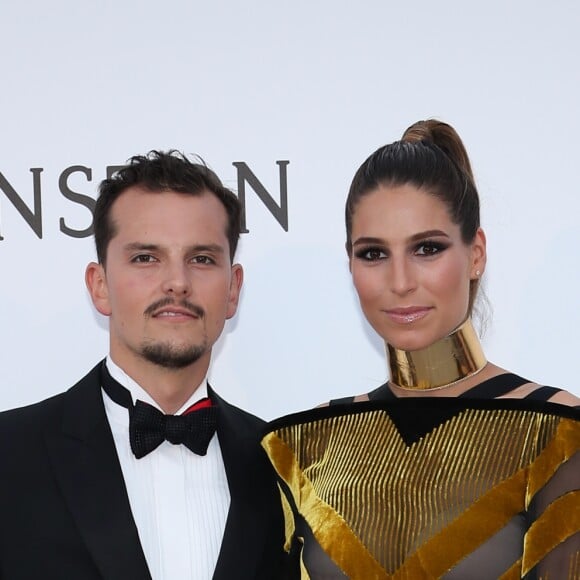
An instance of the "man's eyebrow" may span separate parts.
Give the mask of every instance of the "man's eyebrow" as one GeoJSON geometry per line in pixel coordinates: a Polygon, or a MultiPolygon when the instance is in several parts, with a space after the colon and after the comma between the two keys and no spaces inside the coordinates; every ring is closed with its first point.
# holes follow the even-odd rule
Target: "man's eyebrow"
{"type": "Polygon", "coordinates": [[[125,251],[133,251],[137,250],[144,251],[155,251],[160,249],[160,246],[155,244],[149,244],[138,242],[132,242],[125,245],[124,248],[125,251]]]}
{"type": "Polygon", "coordinates": [[[189,252],[205,252],[219,254],[225,254],[225,249],[222,245],[218,244],[194,244],[196,245],[189,246],[188,249],[189,252]]]}
{"type": "MultiPolygon", "coordinates": [[[[218,254],[225,254],[225,248],[219,244],[194,244],[187,247],[187,253],[196,252],[206,252],[218,254]]],[[[161,245],[155,244],[136,242],[131,242],[124,246],[125,251],[131,252],[132,251],[160,251],[163,249],[161,245]]]]}

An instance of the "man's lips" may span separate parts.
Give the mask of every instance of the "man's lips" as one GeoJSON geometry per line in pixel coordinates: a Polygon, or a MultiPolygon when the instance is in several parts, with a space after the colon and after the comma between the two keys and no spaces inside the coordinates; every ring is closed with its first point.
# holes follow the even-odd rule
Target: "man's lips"
{"type": "Polygon", "coordinates": [[[191,319],[196,319],[200,317],[193,312],[187,310],[172,308],[165,308],[157,311],[153,313],[152,318],[157,318],[184,319],[182,318],[191,319]]]}
{"type": "Polygon", "coordinates": [[[171,298],[165,298],[150,305],[144,312],[145,316],[149,318],[163,318],[175,320],[184,319],[184,320],[199,319],[204,317],[204,310],[199,306],[188,301],[183,300],[178,304],[171,298]]]}
{"type": "Polygon", "coordinates": [[[397,308],[383,310],[391,320],[399,324],[411,324],[423,318],[431,311],[432,307],[412,306],[413,307],[397,308]]]}

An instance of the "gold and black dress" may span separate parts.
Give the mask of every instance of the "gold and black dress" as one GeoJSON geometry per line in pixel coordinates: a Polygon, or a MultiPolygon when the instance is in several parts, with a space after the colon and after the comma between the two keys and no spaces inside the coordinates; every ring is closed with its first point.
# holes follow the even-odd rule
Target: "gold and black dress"
{"type": "Polygon", "coordinates": [[[442,578],[455,580],[536,578],[550,580],[580,578],[580,410],[539,400],[554,393],[547,386],[526,399],[495,398],[527,381],[509,373],[489,380],[457,398],[429,397],[395,398],[386,385],[369,394],[369,402],[353,403],[349,401],[284,417],[273,422],[262,443],[278,475],[287,517],[287,547],[301,550],[303,579],[334,580],[349,578],[353,580],[442,578]]]}

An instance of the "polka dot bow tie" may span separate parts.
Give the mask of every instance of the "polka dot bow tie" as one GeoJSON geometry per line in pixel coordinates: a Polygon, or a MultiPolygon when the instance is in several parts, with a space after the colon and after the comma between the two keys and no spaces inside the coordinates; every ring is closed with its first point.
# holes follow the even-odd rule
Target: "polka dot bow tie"
{"type": "Polygon", "coordinates": [[[209,443],[216,430],[217,409],[208,398],[205,398],[190,407],[181,415],[166,415],[151,405],[138,400],[130,410],[130,420],[129,431],[131,448],[134,454],[138,459],[146,455],[158,447],[162,442],[166,440],[173,444],[182,444],[198,455],[206,455],[209,443]]]}

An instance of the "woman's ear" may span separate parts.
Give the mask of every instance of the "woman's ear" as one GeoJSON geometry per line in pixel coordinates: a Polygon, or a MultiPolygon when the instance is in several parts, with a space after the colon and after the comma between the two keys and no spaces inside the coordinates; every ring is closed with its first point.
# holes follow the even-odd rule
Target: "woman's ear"
{"type": "Polygon", "coordinates": [[[482,228],[478,228],[472,245],[471,262],[471,269],[470,276],[472,280],[479,279],[482,277],[485,270],[487,258],[486,247],[486,237],[482,228]]]}

